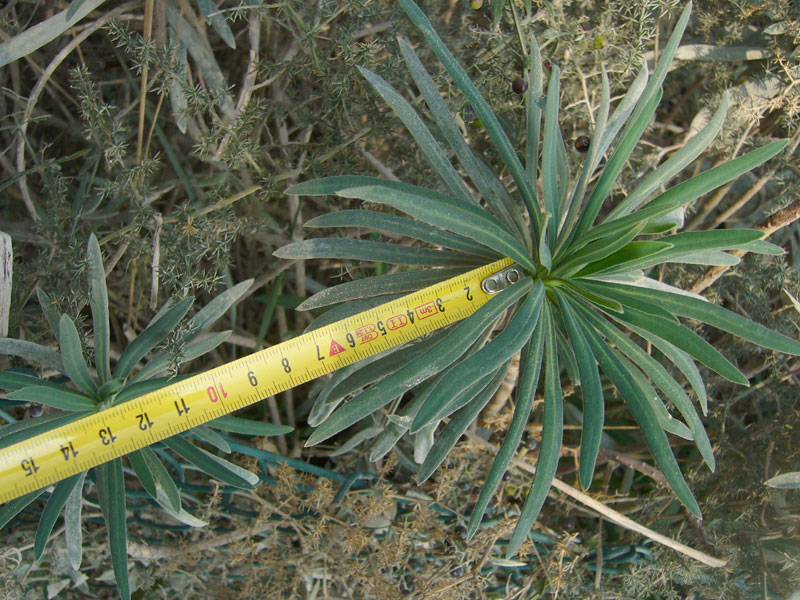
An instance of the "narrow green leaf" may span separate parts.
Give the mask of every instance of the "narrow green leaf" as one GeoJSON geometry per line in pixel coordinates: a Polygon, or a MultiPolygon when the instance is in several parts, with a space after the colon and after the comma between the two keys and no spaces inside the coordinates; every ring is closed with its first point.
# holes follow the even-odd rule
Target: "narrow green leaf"
{"type": "Polygon", "coordinates": [[[558,358],[555,335],[555,326],[549,303],[545,303],[542,315],[542,324],[545,334],[545,345],[543,362],[545,370],[544,393],[544,411],[542,423],[542,440],[533,483],[513,533],[506,550],[506,559],[516,554],[536,520],[547,496],[556,473],[562,444],[563,428],[563,405],[558,358]]]}
{"type": "Polygon", "coordinates": [[[462,267],[437,269],[422,269],[365,278],[343,283],[323,290],[313,295],[297,306],[295,310],[310,310],[352,300],[389,294],[412,292],[467,272],[467,268],[462,267]]]}
{"type": "Polygon", "coordinates": [[[641,297],[657,303],[672,313],[697,320],[761,346],[791,355],[800,355],[800,343],[767,328],[720,306],[691,297],[664,291],[658,291],[612,283],[603,283],[617,291],[630,297],[641,297]]]}
{"type": "Polygon", "coordinates": [[[393,399],[450,365],[466,352],[471,342],[511,305],[532,289],[532,282],[528,277],[497,294],[468,318],[458,323],[447,335],[431,348],[413,359],[400,370],[385,378],[380,385],[371,388],[350,401],[335,412],[311,435],[306,444],[311,446],[331,437],[379,409],[393,399]]]}
{"type": "Polygon", "coordinates": [[[218,480],[240,488],[251,489],[260,481],[258,476],[232,463],[195,446],[180,436],[174,436],[161,441],[163,444],[174,451],[188,461],[210,476],[218,480]]]}
{"type": "Polygon", "coordinates": [[[127,565],[127,534],[125,486],[121,459],[117,458],[96,467],[98,497],[104,519],[108,530],[109,544],[113,569],[117,586],[123,600],[130,600],[130,589],[127,565]]]}
{"type": "Polygon", "coordinates": [[[513,417],[504,440],[497,453],[470,517],[467,533],[467,540],[472,539],[484,515],[489,502],[501,481],[518,447],[532,408],[538,384],[544,350],[545,330],[541,323],[538,323],[528,344],[523,348],[520,363],[519,379],[516,388],[516,404],[513,417]]]}
{"type": "Polygon", "coordinates": [[[626,305],[624,314],[611,314],[614,319],[625,324],[631,324],[642,328],[662,338],[688,353],[696,359],[730,381],[749,387],[749,381],[742,373],[711,345],[699,336],[684,326],[656,316],[647,314],[626,305]]]}
{"type": "Polygon", "coordinates": [[[336,238],[318,238],[291,243],[276,250],[273,255],[280,258],[291,259],[334,258],[424,266],[476,266],[486,261],[482,258],[453,252],[426,248],[404,246],[368,240],[336,238]]]}
{"type": "Polygon", "coordinates": [[[800,472],[789,472],[780,474],[773,477],[764,482],[764,484],[770,487],[781,489],[796,489],[800,488],[800,472]]]}
{"type": "MultiPolygon", "coordinates": [[[[178,79],[171,77],[168,84],[168,95],[172,111],[172,116],[179,131],[183,134],[187,132],[189,114],[188,105],[188,100],[186,92],[178,79]]],[[[177,40],[175,31],[170,25],[169,30],[169,40],[170,48],[176,48],[173,61],[176,66],[177,71],[181,73],[186,73],[188,69],[188,60],[187,51],[185,45],[177,40]]]]}
{"type": "Polygon", "coordinates": [[[671,249],[671,244],[659,241],[632,241],[612,254],[600,260],[588,264],[575,274],[578,278],[601,272],[616,272],[633,270],[635,265],[644,260],[649,260],[653,257],[657,257],[671,249]]]}
{"type": "Polygon", "coordinates": [[[425,338],[400,348],[391,350],[374,357],[370,361],[362,360],[348,368],[338,370],[322,390],[316,400],[307,420],[310,425],[316,427],[324,421],[346,397],[369,385],[374,383],[398,370],[419,354],[428,350],[448,333],[440,330],[425,338]]]}
{"type": "Polygon", "coordinates": [[[652,344],[665,356],[674,364],[677,369],[681,371],[697,395],[704,416],[708,414],[708,400],[704,382],[694,362],[688,354],[661,338],[647,331],[628,325],[639,335],[652,344]]]}
{"type": "Polygon", "coordinates": [[[640,234],[644,227],[645,223],[637,223],[613,236],[596,241],[581,248],[573,247],[566,250],[557,255],[554,261],[555,274],[576,272],[582,265],[589,264],[603,259],[624,247],[640,234]]]}
{"type": "Polygon", "coordinates": [[[151,324],[130,343],[123,352],[114,370],[114,378],[124,379],[129,376],[138,363],[142,359],[174,329],[187,313],[194,301],[193,297],[189,296],[175,305],[167,311],[157,320],[151,324]]]}
{"type": "MultiPolygon", "coordinates": [[[[370,460],[378,460],[391,450],[397,442],[409,429],[416,415],[439,384],[447,378],[455,365],[450,365],[432,378],[416,387],[413,391],[413,399],[405,404],[397,414],[387,415],[384,430],[373,444],[370,455],[370,460]]],[[[483,347],[491,334],[491,327],[489,327],[476,338],[464,354],[464,358],[469,357],[483,347]]]]}
{"type": "Polygon", "coordinates": [[[504,224],[507,230],[515,233],[516,238],[523,241],[526,248],[531,248],[531,234],[527,221],[517,207],[516,200],[512,198],[506,186],[486,163],[479,156],[476,165],[489,185],[491,192],[490,198],[494,198],[495,202],[491,203],[487,197],[487,203],[495,213],[501,215],[506,214],[514,221],[510,224],[504,224]]]}
{"type": "Polygon", "coordinates": [[[684,423],[677,420],[670,414],[663,402],[653,387],[647,379],[622,353],[618,351],[617,356],[621,364],[627,371],[636,384],[643,392],[643,397],[648,403],[650,408],[655,415],[660,427],[665,431],[686,440],[694,440],[693,436],[690,430],[684,423]]]}
{"type": "Polygon", "coordinates": [[[252,285],[254,279],[248,279],[218,294],[192,317],[189,320],[188,327],[193,333],[188,336],[186,341],[192,340],[207,330],[237,302],[252,285]]]}
{"type": "Polygon", "coordinates": [[[204,425],[198,425],[190,430],[189,434],[197,439],[214,447],[224,453],[230,454],[231,450],[230,446],[226,440],[217,432],[211,428],[204,425]]]}
{"type": "Polygon", "coordinates": [[[710,169],[686,181],[674,186],[633,213],[624,217],[598,225],[579,237],[586,242],[610,236],[635,224],[646,220],[652,221],[669,213],[679,207],[687,204],[768,160],[785,148],[789,140],[785,139],[773,142],[742,156],[710,169]]]}
{"type": "Polygon", "coordinates": [[[543,198],[545,211],[551,215],[553,225],[548,236],[548,246],[553,249],[558,226],[560,222],[558,176],[556,166],[558,145],[560,137],[560,125],[558,116],[560,88],[560,69],[557,65],[553,64],[547,91],[544,121],[544,137],[542,155],[542,178],[543,198]]]}
{"type": "MultiPolygon", "coordinates": [[[[619,142],[613,154],[606,164],[601,175],[596,184],[576,227],[575,239],[579,239],[593,224],[604,202],[644,131],[650,123],[662,96],[662,91],[659,86],[656,94],[648,98],[643,110],[639,112],[639,108],[645,100],[646,90],[637,105],[637,109],[623,132],[619,142]]],[[[651,78],[648,88],[652,85],[653,81],[651,78]]]]}
{"type": "Polygon", "coordinates": [[[220,430],[239,434],[257,436],[267,436],[284,435],[292,432],[294,428],[290,426],[274,424],[236,417],[228,415],[214,419],[208,423],[209,426],[220,430]]]}
{"type": "Polygon", "coordinates": [[[532,188],[532,183],[527,179],[525,171],[513,146],[506,135],[498,119],[488,104],[436,32],[427,17],[412,0],[400,0],[400,4],[413,23],[419,28],[433,51],[454,80],[457,86],[469,101],[485,128],[518,188],[521,196],[531,216],[531,221],[535,238],[538,238],[541,225],[539,211],[532,188]]]}
{"type": "Polygon", "coordinates": [[[61,315],[59,327],[59,338],[61,342],[61,355],[65,370],[70,379],[74,383],[88,395],[93,398],[97,391],[97,387],[88,370],[84,357],[79,335],[73,321],[66,315],[61,315]]]}
{"type": "Polygon", "coordinates": [[[736,246],[735,249],[738,249],[753,253],[775,256],[782,256],[786,254],[786,251],[781,246],[768,242],[765,240],[758,240],[745,244],[736,246]]]}
{"type": "Polygon", "coordinates": [[[70,494],[77,484],[83,473],[79,473],[68,478],[60,481],[56,484],[50,496],[42,513],[36,533],[34,543],[34,559],[38,561],[42,554],[56,521],[62,510],[70,494]]]}
{"type": "Polygon", "coordinates": [[[70,21],[77,11],[87,0],[72,0],[69,6],[66,11],[65,16],[66,20],[70,21]]]}
{"type": "Polygon", "coordinates": [[[110,341],[109,309],[105,275],[101,251],[96,238],[92,232],[89,239],[87,250],[87,271],[90,287],[90,296],[89,301],[92,312],[95,347],[95,363],[100,383],[104,383],[111,378],[109,353],[110,341]]]}
{"type": "Polygon", "coordinates": [[[83,501],[82,492],[87,470],[78,474],[78,481],[70,493],[67,499],[64,512],[65,532],[65,539],[68,556],[71,567],[76,571],[80,568],[83,547],[82,542],[82,529],[81,516],[83,501]]]}
{"type": "MultiPolygon", "coordinates": [[[[604,335],[648,375],[655,385],[664,392],[683,417],[700,452],[710,469],[715,471],[715,462],[711,445],[704,427],[688,396],[680,385],[673,379],[662,365],[629,339],[618,331],[608,323],[598,317],[599,326],[604,335]]],[[[646,338],[651,337],[664,343],[668,343],[642,329],[631,326],[634,332],[646,338]]],[[[665,427],[666,430],[671,431],[677,435],[682,435],[665,427]]]]}
{"type": "Polygon", "coordinates": [[[400,50],[412,76],[446,142],[454,152],[461,165],[490,208],[509,230],[516,231],[520,239],[524,240],[529,244],[529,235],[519,211],[497,178],[474,153],[466,143],[456,122],[430,76],[409,44],[403,38],[398,38],[400,50]]]}
{"type": "Polygon", "coordinates": [[[341,320],[373,308],[387,302],[400,298],[403,294],[390,294],[386,295],[364,298],[341,304],[328,309],[311,323],[305,330],[306,333],[317,330],[327,325],[341,320]]]}
{"type": "Polygon", "coordinates": [[[726,92],[716,112],[707,125],[666,161],[641,181],[637,185],[633,191],[611,211],[606,220],[610,221],[625,216],[634,210],[655,190],[666,183],[700,155],[712,142],[721,129],[726,117],[729,103],[729,93],[726,92]]]}
{"type": "Polygon", "coordinates": [[[99,6],[103,4],[106,0],[73,0],[73,3],[79,2],[80,6],[74,8],[70,7],[16,35],[9,40],[0,45],[0,68],[17,60],[33,52],[57,38],[99,6]]]}
{"type": "Polygon", "coordinates": [[[548,232],[549,231],[556,227],[556,224],[550,225],[553,220],[553,215],[547,211],[543,216],[543,224],[538,243],[539,262],[549,273],[552,269],[552,254],[548,242],[549,237],[548,232]]]}
{"type": "Polygon", "coordinates": [[[65,373],[65,369],[60,355],[56,352],[42,345],[24,340],[19,340],[11,338],[0,337],[0,355],[6,355],[15,356],[31,362],[37,363],[61,373],[65,373]]]}
{"type": "MultiPolygon", "coordinates": [[[[183,350],[181,357],[178,364],[183,364],[205,354],[220,345],[230,337],[231,330],[213,333],[193,340],[187,343],[183,350]]],[[[138,372],[133,375],[128,381],[128,387],[134,383],[146,380],[167,369],[173,359],[171,355],[166,351],[161,351],[148,361],[146,365],[138,372]]],[[[118,396],[117,404],[120,401],[118,397],[126,394],[127,388],[118,396]]]]}
{"type": "Polygon", "coordinates": [[[376,437],[382,432],[383,427],[374,426],[358,431],[346,441],[339,446],[332,452],[327,455],[331,457],[341,456],[352,451],[365,442],[376,437]]]}
{"type": "MultiPolygon", "coordinates": [[[[535,268],[523,244],[507,231],[505,227],[485,211],[471,203],[431,190],[409,184],[376,178],[363,177],[360,184],[343,187],[337,178],[327,178],[328,189],[339,188],[334,193],[340,196],[389,205],[430,225],[461,235],[514,260],[533,272],[535,268]]],[[[289,189],[289,191],[299,188],[305,190],[304,183],[289,189]]],[[[318,180],[318,188],[322,188],[326,180],[318,180]]]]}
{"type": "Polygon", "coordinates": [[[58,390],[45,386],[36,385],[24,388],[6,394],[9,399],[40,403],[61,410],[74,412],[79,411],[87,411],[96,409],[96,403],[92,398],[82,393],[66,389],[58,390]]]}
{"type": "Polygon", "coordinates": [[[443,151],[410,103],[404,98],[382,78],[376,74],[364,68],[358,67],[361,74],[387,103],[401,120],[417,143],[420,150],[433,170],[445,185],[451,194],[457,198],[473,203],[472,195],[463,181],[452,165],[443,151]]]}
{"type": "Polygon", "coordinates": [[[34,418],[21,420],[4,426],[0,429],[0,449],[8,447],[14,444],[28,439],[79,419],[90,413],[87,412],[78,412],[69,414],[57,413],[49,414],[34,418]]]}
{"type": "Polygon", "coordinates": [[[417,474],[417,484],[424,482],[432,475],[447,456],[466,430],[475,420],[479,414],[492,398],[502,383],[506,373],[507,364],[503,368],[499,369],[493,374],[486,375],[462,392],[470,397],[463,407],[458,410],[442,431],[428,453],[417,474]]]}
{"type": "MultiPolygon", "coordinates": [[[[690,1],[683,11],[664,49],[659,57],[658,65],[638,100],[635,108],[621,135],[614,153],[609,161],[596,185],[585,212],[582,216],[578,228],[578,235],[584,233],[594,222],[599,210],[630,155],[653,116],[662,96],[662,85],[690,16],[692,3],[690,1]]],[[[653,181],[645,181],[645,185],[651,186],[653,181]]],[[[672,162],[669,171],[677,164],[672,162]]]]}
{"type": "Polygon", "coordinates": [[[400,235],[458,251],[486,257],[493,260],[497,259],[498,253],[467,238],[424,223],[406,218],[375,211],[359,209],[357,210],[343,210],[321,215],[312,219],[304,224],[305,227],[360,227],[372,229],[380,232],[400,235]]]}
{"type": "MultiPolygon", "coordinates": [[[[657,302],[649,301],[639,298],[635,298],[625,295],[616,294],[615,289],[605,286],[594,280],[582,279],[574,282],[575,287],[580,286],[591,291],[619,302],[621,306],[629,306],[646,313],[666,319],[676,324],[680,323],[677,317],[667,310],[661,307],[657,302]]],[[[620,313],[624,312],[624,309],[615,312],[620,313]]]]}
{"type": "Polygon", "coordinates": [[[581,397],[583,401],[582,426],[579,460],[579,477],[582,489],[587,490],[591,484],[602,435],[604,420],[604,398],[597,364],[582,331],[589,325],[580,316],[576,315],[565,294],[557,294],[559,305],[577,361],[580,378],[581,397]]]}
{"type": "Polygon", "coordinates": [[[153,479],[156,494],[152,496],[158,501],[166,500],[166,505],[176,513],[180,513],[181,509],[180,493],[175,482],[155,452],[148,446],[128,455],[129,457],[136,455],[146,469],[149,476],[153,479]],[[163,490],[164,496],[159,493],[159,489],[163,490]]]}
{"type": "Polygon", "coordinates": [[[196,0],[199,8],[205,19],[206,23],[211,25],[229,47],[235,50],[236,46],[233,34],[224,16],[215,4],[213,0],[196,0]]]}
{"type": "Polygon", "coordinates": [[[141,451],[138,450],[126,455],[133,470],[146,492],[154,499],[158,496],[157,495],[155,479],[143,457],[141,451]]]}
{"type": "Polygon", "coordinates": [[[643,392],[622,365],[612,349],[600,339],[599,335],[591,328],[584,332],[595,356],[604,372],[618,389],[639,425],[652,454],[670,486],[684,505],[699,518],[701,518],[699,507],[683,477],[678,464],[672,452],[668,439],[645,397],[643,392]]]}
{"type": "Polygon", "coordinates": [[[623,312],[622,304],[606,295],[596,293],[588,289],[585,284],[586,280],[562,280],[562,285],[576,294],[592,303],[612,311],[619,313],[623,312]]]}
{"type": "MultiPolygon", "coordinates": [[[[526,109],[526,173],[529,181],[534,182],[538,181],[539,150],[541,127],[542,110],[540,104],[544,96],[544,70],[540,50],[536,38],[532,35],[530,39],[530,46],[528,80],[529,86],[525,97],[526,109]]],[[[538,203],[537,185],[532,185],[534,200],[538,203]]]]}
{"type": "Polygon", "coordinates": [[[7,524],[18,514],[39,497],[45,490],[43,487],[42,489],[34,491],[17,498],[11,500],[7,502],[0,507],[0,528],[3,528],[7,524]]]}
{"type": "Polygon", "coordinates": [[[395,414],[387,415],[384,430],[377,438],[373,444],[370,454],[370,461],[378,461],[385,456],[408,430],[414,418],[433,390],[446,375],[449,370],[445,369],[437,375],[419,386],[414,392],[414,397],[395,414]]]}
{"type": "Polygon", "coordinates": [[[60,315],[54,302],[41,288],[36,288],[37,298],[50,328],[58,342],[60,324],[59,326],[60,315]]]}
{"type": "Polygon", "coordinates": [[[121,392],[124,386],[124,381],[120,379],[113,379],[108,381],[98,388],[96,396],[99,402],[105,402],[111,400],[113,405],[113,400],[115,399],[119,392],[121,392]]]}
{"type": "Polygon", "coordinates": [[[68,387],[24,373],[8,371],[0,371],[0,389],[17,390],[25,387],[36,386],[48,387],[56,390],[71,391],[68,387]]]}
{"type": "Polygon", "coordinates": [[[415,433],[428,423],[441,420],[468,402],[471,398],[459,398],[460,393],[497,370],[515,355],[529,339],[538,321],[545,293],[542,282],[538,281],[531,292],[499,335],[484,347],[454,367],[447,379],[440,384],[417,415],[411,427],[411,433],[415,433]]]}
{"type": "MultiPolygon", "coordinates": [[[[712,264],[708,262],[699,262],[698,254],[705,251],[730,250],[761,238],[765,234],[758,230],[736,229],[718,230],[692,232],[686,232],[659,238],[658,242],[669,243],[672,247],[649,257],[645,257],[618,267],[613,267],[606,269],[607,273],[625,269],[646,269],[656,265],[668,262],[677,262],[697,264],[712,264]]],[[[734,257],[722,253],[732,259],[739,261],[734,257]]],[[[715,255],[708,255],[709,260],[715,255]]]]}

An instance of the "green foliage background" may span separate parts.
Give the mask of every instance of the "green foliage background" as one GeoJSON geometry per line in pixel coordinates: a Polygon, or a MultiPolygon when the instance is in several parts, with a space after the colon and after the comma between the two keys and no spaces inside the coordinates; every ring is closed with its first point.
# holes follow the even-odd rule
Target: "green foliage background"
{"type": "MultiPolygon", "coordinates": [[[[52,346],[53,339],[35,296],[42,289],[75,323],[90,366],[96,346],[85,250],[91,233],[100,241],[108,284],[111,353],[116,357],[168,299],[196,295],[199,307],[240,281],[255,281],[227,318],[231,341],[189,366],[196,372],[288,338],[307,327],[310,317],[290,309],[334,283],[385,273],[391,265],[333,261],[294,263],[272,257],[274,249],[317,235],[300,224],[329,211],[360,206],[341,199],[287,197],[282,193],[291,183],[343,174],[393,175],[411,184],[428,185],[436,178],[417,146],[356,68],[372,70],[419,108],[419,96],[397,51],[396,35],[409,39],[471,144],[497,173],[504,167],[480,123],[401,10],[393,2],[245,3],[153,2],[151,14],[139,3],[72,1],[46,7],[13,1],[0,10],[1,41],[18,40],[22,31],[64,9],[87,13],[72,34],[64,30],[1,68],[4,107],[0,226],[14,241],[14,267],[9,336],[52,346]],[[147,81],[145,112],[138,113],[142,79],[147,81]],[[142,23],[153,23],[149,42],[142,39],[142,23]]],[[[704,515],[702,525],[687,520],[671,493],[641,465],[650,458],[625,409],[610,409],[605,416],[618,456],[600,455],[595,497],[656,529],[730,561],[726,571],[708,569],[615,526],[601,526],[592,513],[557,494],[546,502],[521,566],[502,562],[503,549],[489,550],[497,537],[508,538],[531,481],[526,472],[511,468],[498,492],[485,528],[467,545],[463,530],[493,456],[472,443],[457,445],[433,479],[418,488],[412,445],[403,440],[387,461],[371,463],[368,448],[337,439],[320,450],[301,450],[312,430],[305,426],[320,384],[294,390],[243,415],[254,421],[295,425],[296,433],[249,444],[286,460],[296,472],[239,445],[229,460],[263,474],[257,495],[224,492],[195,471],[187,471],[181,494],[194,513],[214,526],[194,531],[177,527],[145,501],[132,504],[138,484],[128,472],[130,568],[134,597],[256,595],[280,589],[286,597],[350,593],[352,597],[673,597],[763,597],[788,597],[800,584],[795,491],[770,491],[762,483],[774,474],[798,469],[796,361],[699,326],[698,331],[744,372],[752,386],[745,391],[708,372],[709,415],[704,421],[716,453],[717,473],[702,471],[692,443],[669,439],[704,515]],[[192,538],[209,552],[201,559],[184,545],[192,538]]],[[[666,39],[680,11],[677,2],[644,1],[603,3],[486,2],[477,11],[466,2],[423,2],[422,8],[500,119],[516,148],[524,148],[525,113],[522,99],[511,92],[511,81],[525,72],[521,41],[537,35],[544,59],[562,70],[560,126],[574,173],[583,161],[570,142],[591,130],[601,94],[600,67],[605,65],[615,101],[633,79],[641,56],[666,39]]],[[[697,59],[683,61],[666,79],[662,103],[611,191],[620,198],[709,118],[724,90],[733,90],[731,109],[719,136],[695,164],[702,170],[784,137],[796,144],[798,129],[798,7],[787,0],[763,4],[698,1],[683,41],[697,59]]],[[[78,571],[59,558],[60,535],[33,563],[34,538],[46,496],[3,530],[5,548],[1,572],[6,597],[44,597],[58,589],[64,597],[115,596],[107,536],[87,483],[82,564],[78,571]]],[[[791,251],[784,259],[748,256],[703,293],[714,301],[796,339],[796,313],[785,292],[800,297],[796,268],[797,227],[793,223],[769,237],[791,251]]],[[[758,227],[768,215],[798,202],[796,153],[788,153],[693,204],[687,222],[691,229],[758,227]]],[[[507,398],[479,420],[478,435],[498,445],[511,419],[507,398]]],[[[572,454],[581,442],[568,408],[559,477],[578,485],[572,454]]],[[[706,268],[668,265],[658,275],[675,286],[690,287],[706,268]]],[[[522,457],[536,463],[542,414],[537,410],[523,436],[522,457]]],[[[178,371],[186,322],[165,339],[162,349],[178,371]]],[[[36,408],[12,402],[2,408],[11,419],[28,419],[36,408]]],[[[32,364],[3,358],[5,368],[32,364]]]]}

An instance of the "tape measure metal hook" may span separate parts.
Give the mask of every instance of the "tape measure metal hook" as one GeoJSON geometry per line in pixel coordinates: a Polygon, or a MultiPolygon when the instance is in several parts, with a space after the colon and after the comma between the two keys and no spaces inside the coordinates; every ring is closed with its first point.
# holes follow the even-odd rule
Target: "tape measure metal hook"
{"type": "Polygon", "coordinates": [[[506,268],[483,279],[481,286],[484,292],[490,295],[495,294],[512,285],[522,279],[523,275],[521,267],[516,262],[506,268]]]}

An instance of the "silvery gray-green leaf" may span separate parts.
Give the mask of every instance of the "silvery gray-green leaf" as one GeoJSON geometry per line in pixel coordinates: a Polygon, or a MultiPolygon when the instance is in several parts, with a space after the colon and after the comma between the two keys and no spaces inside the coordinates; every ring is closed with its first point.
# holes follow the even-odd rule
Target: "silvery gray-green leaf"
{"type": "Polygon", "coordinates": [[[349,281],[332,287],[326,288],[310,297],[297,306],[295,310],[310,310],[344,302],[370,297],[388,294],[407,293],[419,290],[464,273],[469,269],[463,267],[417,270],[387,274],[368,278],[349,281]]]}
{"type": "Polygon", "coordinates": [[[357,210],[344,210],[324,214],[314,218],[304,224],[305,227],[328,227],[332,228],[347,227],[357,227],[366,228],[381,232],[403,236],[423,241],[429,244],[480,256],[484,256],[492,260],[498,259],[502,255],[470,239],[422,222],[381,212],[362,209],[357,210]]]}
{"type": "Polygon", "coordinates": [[[59,327],[59,338],[61,342],[61,355],[65,370],[71,381],[92,398],[96,394],[97,386],[90,374],[83,356],[83,351],[79,335],[73,321],[66,315],[61,315],[59,327]]]}
{"type": "Polygon", "coordinates": [[[30,362],[37,363],[60,373],[65,373],[65,368],[62,362],[61,356],[56,352],[46,347],[36,343],[12,338],[0,337],[0,355],[4,354],[21,358],[30,362]]]}
{"type": "Polygon", "coordinates": [[[89,238],[87,253],[87,270],[90,286],[90,296],[89,301],[92,312],[92,320],[95,345],[95,363],[99,379],[101,384],[111,379],[109,347],[110,349],[110,333],[108,295],[106,285],[105,272],[102,260],[102,256],[98,241],[92,233],[89,238]]]}

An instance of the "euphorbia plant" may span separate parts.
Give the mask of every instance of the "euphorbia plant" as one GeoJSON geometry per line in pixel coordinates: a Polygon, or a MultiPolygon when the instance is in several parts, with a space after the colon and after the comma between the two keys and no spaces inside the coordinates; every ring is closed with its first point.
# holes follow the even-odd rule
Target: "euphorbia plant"
{"type": "Polygon", "coordinates": [[[680,317],[697,320],[765,347],[800,355],[800,344],[698,296],[648,277],[648,269],[665,263],[732,264],[739,260],[726,252],[735,249],[780,254],[782,250],[762,240],[762,233],[748,228],[679,233],[684,206],[764,162],[785,148],[786,140],[777,141],[661,190],[708,147],[723,126],[728,104],[727,95],[706,126],[623,198],[610,197],[612,188],[657,108],[664,80],[691,12],[691,2],[683,11],[652,75],[643,67],[611,114],[609,80],[602,71],[602,97],[582,171],[572,180],[559,124],[559,67],[553,63],[547,83],[536,40],[531,39],[526,100],[526,147],[522,161],[492,110],[413,0],[399,0],[480,120],[516,189],[509,189],[466,143],[455,120],[411,46],[400,38],[399,49],[446,147],[442,146],[410,103],[377,74],[362,68],[361,73],[407,127],[440,180],[436,189],[367,176],[339,176],[304,182],[286,191],[298,195],[334,195],[387,206],[408,216],[370,210],[344,210],[317,217],[305,225],[313,227],[358,227],[407,236],[424,244],[412,247],[361,239],[321,238],[290,244],[275,253],[284,258],[342,258],[427,267],[342,284],[308,299],[304,309],[347,301],[351,310],[393,294],[410,292],[505,255],[524,268],[528,277],[496,295],[473,315],[436,336],[336,374],[320,394],[310,418],[317,427],[308,444],[317,444],[404,397],[386,417],[385,427],[376,438],[371,457],[384,456],[404,433],[416,434],[420,482],[430,476],[498,388],[511,358],[521,350],[514,416],[472,514],[467,534],[472,537],[521,439],[539,386],[544,397],[542,440],[535,477],[507,551],[510,556],[519,548],[537,517],[555,475],[562,442],[563,418],[562,369],[579,389],[584,407],[579,459],[579,480],[586,489],[592,482],[604,421],[603,376],[615,386],[639,425],[656,463],[681,502],[698,518],[701,512],[675,460],[666,432],[694,441],[707,466],[715,468],[711,445],[692,400],[665,367],[640,346],[650,342],[687,378],[705,412],[708,399],[695,360],[731,381],[748,386],[748,379],[716,349],[682,323],[680,317]],[[503,329],[497,334],[492,326],[506,313],[503,329]],[[668,399],[681,418],[672,416],[662,398],[668,399]],[[434,364],[437,375],[421,382],[434,364]]]}

